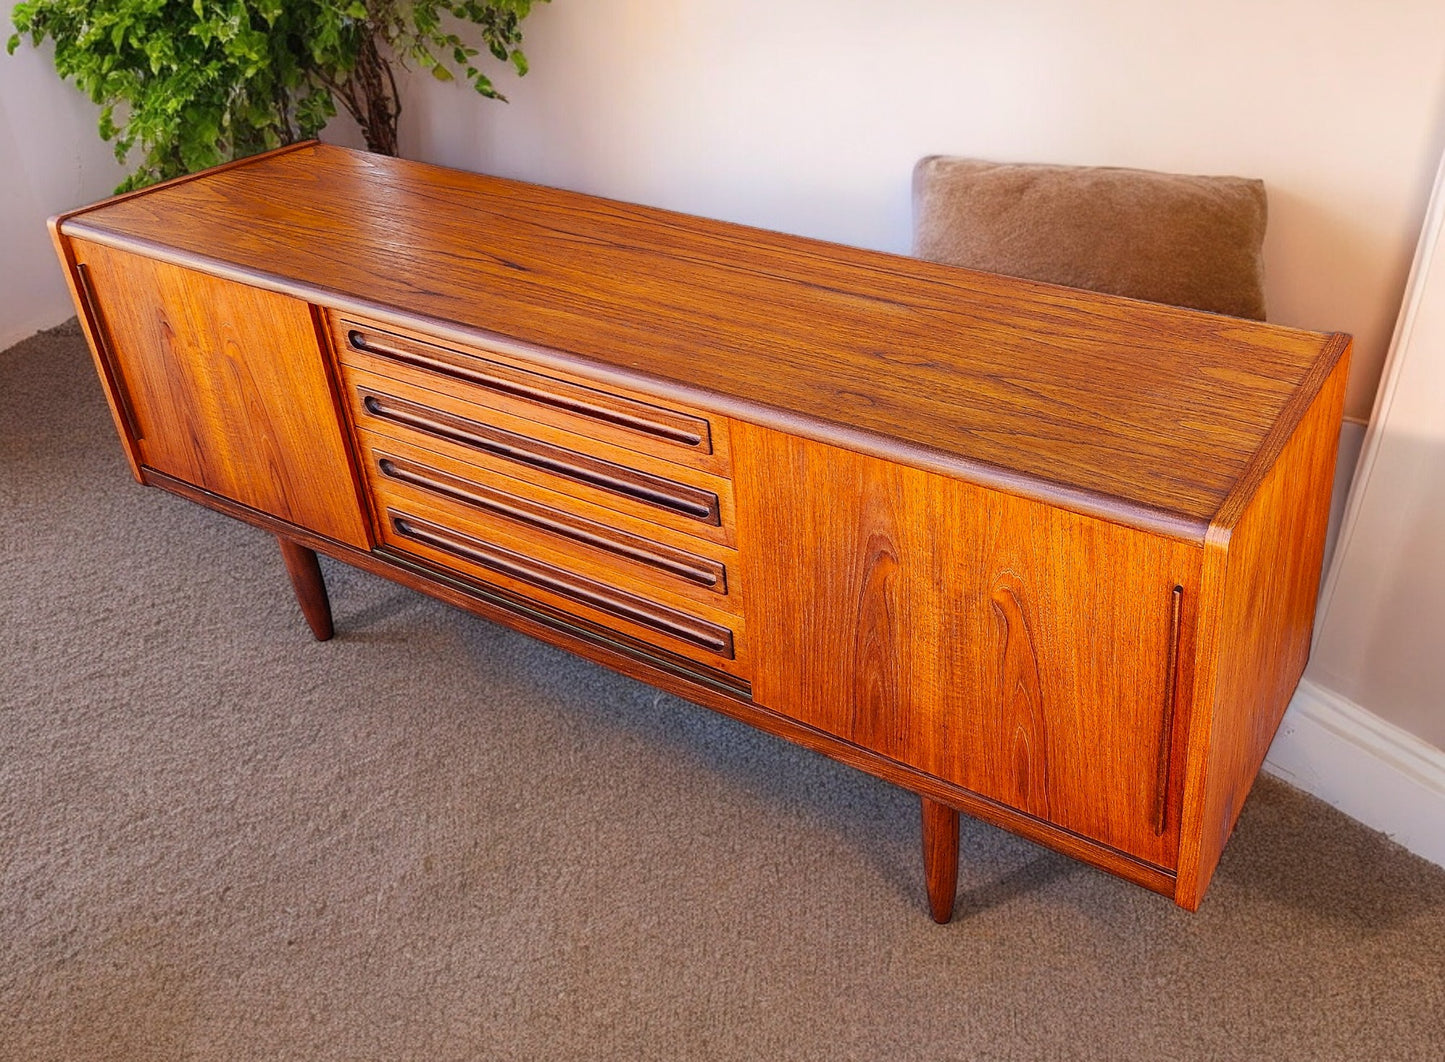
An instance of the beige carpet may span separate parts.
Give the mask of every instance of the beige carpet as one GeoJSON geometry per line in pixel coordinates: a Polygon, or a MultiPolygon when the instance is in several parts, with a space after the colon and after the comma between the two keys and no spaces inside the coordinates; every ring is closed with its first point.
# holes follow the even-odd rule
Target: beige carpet
{"type": "Polygon", "coordinates": [[[1190,916],[1160,898],[981,824],[965,821],[958,918],[941,929],[929,922],[922,893],[916,801],[902,791],[379,580],[328,563],[339,636],[324,646],[309,638],[268,537],[130,480],[74,326],[35,337],[0,357],[0,1059],[1445,1059],[1445,874],[1310,798],[1267,780],[1256,788],[1202,911],[1190,916]]]}

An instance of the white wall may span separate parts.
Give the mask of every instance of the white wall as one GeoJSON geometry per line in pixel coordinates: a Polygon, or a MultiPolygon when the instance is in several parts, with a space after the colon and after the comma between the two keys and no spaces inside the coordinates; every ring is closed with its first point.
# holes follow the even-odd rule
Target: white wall
{"type": "Polygon", "coordinates": [[[1322,594],[1311,674],[1316,681],[1445,749],[1445,165],[1444,161],[1372,421],[1337,560],[1322,594]]]}
{"type": "MultiPolygon", "coordinates": [[[[12,57],[0,46],[0,351],[37,331],[60,323],[75,314],[45,223],[49,216],[109,196],[132,168],[116,162],[111,145],[100,140],[97,130],[98,109],[71,85],[61,81],[52,66],[53,48],[48,42],[36,50],[26,37],[12,57]]],[[[353,147],[363,147],[362,138],[348,119],[339,119],[326,132],[327,139],[353,147]]],[[[10,17],[14,0],[0,0],[0,45],[7,41],[13,29],[10,17]]]]}
{"type": "Polygon", "coordinates": [[[1283,323],[1352,332],[1358,338],[1348,412],[1367,416],[1445,132],[1445,5],[1438,0],[1187,0],[908,0],[890,5],[852,0],[556,0],[535,8],[526,32],[533,73],[504,83],[511,105],[490,105],[459,87],[416,78],[403,119],[403,152],[414,157],[886,250],[909,247],[909,171],[917,156],[940,152],[1013,160],[1115,165],[1264,177],[1272,213],[1266,250],[1270,318],[1283,323]]]}
{"type": "Polygon", "coordinates": [[[1416,852],[1445,867],[1445,563],[1445,164],[1443,160],[1339,537],[1339,545],[1320,600],[1311,662],[1270,753],[1268,768],[1393,837],[1416,852]]]}
{"type": "MultiPolygon", "coordinates": [[[[38,52],[26,43],[11,57],[0,52],[0,350],[40,329],[56,325],[75,313],[44,224],[49,215],[108,195],[125,175],[95,131],[98,111],[73,88],[60,82],[51,65],[50,48],[38,52]]],[[[12,2],[0,2],[0,44],[10,36],[12,2]]]]}

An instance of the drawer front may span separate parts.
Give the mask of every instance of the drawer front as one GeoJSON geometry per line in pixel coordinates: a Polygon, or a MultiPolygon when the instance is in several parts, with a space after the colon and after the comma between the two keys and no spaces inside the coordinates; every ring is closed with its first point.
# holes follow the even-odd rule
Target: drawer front
{"type": "Polygon", "coordinates": [[[332,341],[343,365],[452,395],[472,404],[665,460],[727,476],[730,472],[727,423],[723,418],[661,406],[644,398],[599,387],[584,380],[542,372],[500,351],[444,343],[388,325],[383,328],[360,318],[328,314],[332,341]]]}
{"type": "Polygon", "coordinates": [[[379,521],[388,507],[429,506],[448,515],[448,525],[473,537],[517,551],[595,579],[640,592],[682,608],[698,605],[737,614],[741,605],[734,550],[676,534],[663,541],[657,528],[552,492],[525,491],[525,482],[495,475],[485,475],[435,453],[363,431],[358,438],[379,521]]]}
{"type": "Polygon", "coordinates": [[[380,538],[385,544],[484,583],[491,584],[667,652],[744,679],[751,678],[741,617],[689,603],[684,609],[633,583],[625,587],[540,556],[523,544],[487,539],[461,526],[454,514],[417,497],[377,498],[380,538]]]}
{"type": "Polygon", "coordinates": [[[721,544],[733,545],[733,494],[731,480],[614,447],[476,406],[450,396],[353,368],[343,367],[348,404],[357,429],[442,453],[464,463],[480,477],[494,475],[526,480],[543,488],[721,544]]]}

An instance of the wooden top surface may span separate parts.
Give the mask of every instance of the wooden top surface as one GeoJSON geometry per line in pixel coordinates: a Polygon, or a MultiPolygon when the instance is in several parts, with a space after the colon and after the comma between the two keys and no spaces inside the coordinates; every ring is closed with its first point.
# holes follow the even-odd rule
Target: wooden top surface
{"type": "Polygon", "coordinates": [[[102,204],[61,219],[63,233],[138,250],[336,307],[429,319],[457,338],[498,336],[560,353],[541,356],[620,382],[631,382],[721,412],[1180,537],[1201,539],[1212,520],[1252,490],[1348,343],[1346,339],[1024,281],[311,143],[102,204]]]}

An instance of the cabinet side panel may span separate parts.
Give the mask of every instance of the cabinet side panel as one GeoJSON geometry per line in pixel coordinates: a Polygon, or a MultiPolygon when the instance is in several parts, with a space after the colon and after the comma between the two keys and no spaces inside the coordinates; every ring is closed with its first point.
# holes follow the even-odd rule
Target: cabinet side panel
{"type": "Polygon", "coordinates": [[[131,416],[115,370],[96,322],[88,294],[82,286],[81,274],[76,266],[72,241],[60,232],[61,216],[50,220],[50,233],[77,313],[77,317],[90,349],[95,367],[130,469],[137,482],[143,482],[138,446],[131,427],[131,416]]]}
{"type": "Polygon", "coordinates": [[[141,464],[207,490],[362,549],[369,546],[355,478],[347,453],[315,323],[307,303],[78,239],[71,242],[77,263],[84,266],[94,296],[97,338],[109,351],[128,398],[141,464]]]}
{"type": "Polygon", "coordinates": [[[1183,587],[1183,626],[1191,631],[1200,548],[855,453],[735,421],[733,431],[740,562],[754,591],[747,607],[754,646],[754,699],[764,706],[1161,867],[1173,868],[1177,847],[1177,774],[1171,772],[1173,736],[1166,733],[1172,670],[1190,666],[1174,657],[1174,587],[1183,587]],[[1161,787],[1168,794],[1163,828],[1158,821],[1161,787]]]}
{"type": "Polygon", "coordinates": [[[1198,906],[1307,662],[1316,606],[1349,358],[1342,356],[1236,524],[1225,533],[1212,532],[1206,553],[1200,634],[1195,693],[1196,710],[1190,736],[1176,901],[1192,910],[1198,906]]]}

